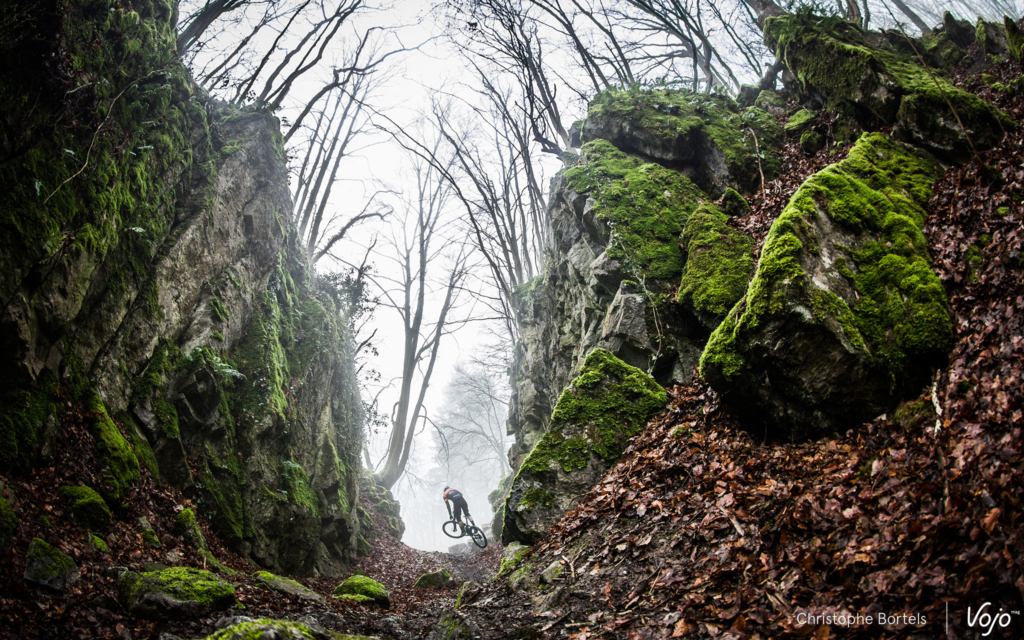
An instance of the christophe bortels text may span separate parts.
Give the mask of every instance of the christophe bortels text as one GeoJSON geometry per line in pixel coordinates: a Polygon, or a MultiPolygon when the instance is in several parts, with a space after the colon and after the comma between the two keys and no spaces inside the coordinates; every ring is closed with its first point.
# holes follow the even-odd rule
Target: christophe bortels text
{"type": "Polygon", "coordinates": [[[842,613],[814,614],[803,612],[798,612],[795,619],[799,625],[821,625],[847,627],[865,625],[882,625],[886,626],[901,625],[911,625],[915,626],[927,624],[927,616],[923,614],[909,614],[905,613],[889,614],[882,612],[867,614],[842,613]]]}

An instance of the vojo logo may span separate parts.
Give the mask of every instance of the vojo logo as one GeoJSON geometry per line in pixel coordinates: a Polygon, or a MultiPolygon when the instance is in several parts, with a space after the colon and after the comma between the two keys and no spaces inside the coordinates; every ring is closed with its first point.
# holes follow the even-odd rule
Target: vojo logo
{"type": "Polygon", "coordinates": [[[967,616],[967,623],[969,628],[973,629],[977,628],[983,630],[982,637],[989,636],[996,627],[1005,628],[1009,626],[1013,616],[1020,616],[1020,611],[1005,611],[1001,608],[996,612],[992,612],[990,602],[985,602],[976,612],[970,607],[968,607],[967,616]]]}

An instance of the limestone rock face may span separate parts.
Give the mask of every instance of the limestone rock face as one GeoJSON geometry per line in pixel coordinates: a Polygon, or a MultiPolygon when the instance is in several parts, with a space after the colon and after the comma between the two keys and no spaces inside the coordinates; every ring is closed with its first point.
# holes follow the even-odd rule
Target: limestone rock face
{"type": "MultiPolygon", "coordinates": [[[[823,102],[825,106],[852,113],[869,114],[883,123],[895,124],[897,135],[944,158],[962,161],[971,156],[970,141],[979,150],[989,149],[1001,139],[1004,130],[1013,126],[1003,114],[975,96],[954,87],[940,75],[928,72],[917,60],[917,53],[899,37],[888,38],[866,33],[856,24],[837,18],[820,18],[798,14],[767,18],[764,28],[766,41],[776,54],[797,77],[799,83],[792,88],[803,98],[823,102]]],[[[1004,26],[981,22],[977,30],[983,41],[978,45],[1005,53],[1007,49],[1004,26]]],[[[930,51],[943,44],[956,48],[960,35],[954,20],[947,34],[937,34],[918,47],[930,54],[947,57],[951,52],[930,51]]]]}
{"type": "Polygon", "coordinates": [[[0,466],[28,469],[50,455],[67,402],[84,410],[102,467],[104,484],[95,489],[113,508],[146,468],[199,502],[221,540],[246,557],[280,573],[338,575],[354,557],[360,527],[356,512],[362,415],[352,358],[352,338],[343,320],[347,293],[314,274],[289,220],[292,209],[279,123],[268,112],[241,112],[210,100],[193,84],[176,54],[174,16],[160,3],[130,3],[102,12],[77,0],[66,4],[67,20],[42,21],[53,33],[37,34],[40,42],[58,43],[77,63],[66,75],[51,64],[52,55],[19,57],[17,43],[0,47],[5,95],[37,95],[34,104],[10,104],[1,115],[6,129],[22,136],[0,140],[0,154],[14,159],[0,168],[0,187],[7,196],[0,223],[0,466]],[[123,22],[148,25],[128,48],[123,22]],[[93,142],[101,105],[111,110],[102,135],[93,142]],[[88,155],[90,170],[75,173],[88,155]]]}
{"type": "Polygon", "coordinates": [[[796,440],[837,433],[894,408],[903,393],[919,390],[929,377],[931,367],[942,362],[952,345],[952,329],[945,293],[930,264],[922,229],[932,182],[941,174],[941,167],[925,153],[911,149],[880,134],[865,134],[843,162],[828,167],[804,182],[769,232],[755,273],[745,295],[714,332],[701,358],[701,374],[735,409],[780,437],[796,440]]]}
{"type": "Polygon", "coordinates": [[[718,198],[727,187],[735,187],[748,194],[760,187],[757,149],[762,149],[766,181],[774,179],[780,169],[776,149],[781,138],[781,129],[773,116],[757,107],[742,109],[730,98],[668,90],[643,92],[627,91],[607,91],[600,94],[591,102],[583,131],[583,140],[604,139],[622,150],[673,167],[691,179],[704,191],[718,198]]]}
{"type": "Polygon", "coordinates": [[[504,512],[503,543],[519,542],[533,545],[554,522],[578,503],[579,498],[595,485],[608,467],[622,454],[627,440],[644,426],[649,416],[663,408],[667,399],[665,391],[647,374],[623,362],[607,351],[598,348],[588,356],[581,373],[562,395],[554,410],[550,428],[526,457],[512,483],[504,512]]]}

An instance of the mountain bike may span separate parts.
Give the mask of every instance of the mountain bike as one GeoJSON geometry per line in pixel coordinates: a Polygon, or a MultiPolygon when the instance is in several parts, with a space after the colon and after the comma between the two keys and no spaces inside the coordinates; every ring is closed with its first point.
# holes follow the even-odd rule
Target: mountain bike
{"type": "Polygon", "coordinates": [[[477,546],[482,549],[487,547],[487,539],[485,533],[476,526],[471,516],[467,513],[465,517],[467,524],[461,525],[456,521],[452,513],[451,505],[446,502],[450,520],[442,524],[442,529],[445,535],[452,538],[459,538],[469,535],[477,546]]]}

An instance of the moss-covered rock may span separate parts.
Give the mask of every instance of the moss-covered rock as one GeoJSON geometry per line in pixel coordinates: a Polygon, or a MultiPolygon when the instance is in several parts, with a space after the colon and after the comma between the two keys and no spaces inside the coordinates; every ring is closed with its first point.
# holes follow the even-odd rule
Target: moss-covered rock
{"type": "Polygon", "coordinates": [[[197,550],[203,550],[207,549],[205,538],[199,525],[196,519],[195,513],[192,507],[187,507],[177,514],[175,518],[174,531],[176,534],[182,537],[185,543],[197,550]]]}
{"type": "Polygon", "coordinates": [[[702,205],[687,221],[680,243],[685,252],[686,262],[676,300],[692,311],[709,329],[716,327],[737,301],[742,297],[754,268],[753,244],[750,238],[726,225],[727,217],[711,205],[702,205]]]}
{"type": "Polygon", "coordinates": [[[80,571],[72,558],[59,549],[50,545],[39,538],[34,538],[30,544],[25,559],[24,581],[32,585],[48,588],[57,591],[62,591],[79,580],[81,576],[80,571]]]}
{"type": "Polygon", "coordinates": [[[777,153],[781,144],[782,132],[775,118],[757,107],[742,109],[729,97],[684,91],[631,89],[624,91],[611,90],[600,93],[591,101],[584,131],[586,140],[605,139],[623,151],[640,154],[692,174],[694,182],[707,193],[716,196],[731,186],[745,193],[756,191],[760,187],[759,160],[767,180],[775,179],[781,167],[777,153]]]}
{"type": "Polygon", "coordinates": [[[761,90],[754,102],[754,106],[773,116],[780,116],[784,114],[787,108],[785,100],[776,90],[761,90]]]}
{"type": "Polygon", "coordinates": [[[160,540],[154,529],[146,516],[142,516],[138,518],[137,532],[141,537],[143,542],[148,546],[152,548],[160,548],[162,545],[160,540]]]}
{"type": "Polygon", "coordinates": [[[451,585],[452,581],[451,575],[444,569],[438,569],[438,570],[421,575],[414,584],[414,588],[447,587],[451,585]]]}
{"type": "Polygon", "coordinates": [[[606,140],[595,140],[585,144],[582,149],[587,163],[565,171],[565,178],[570,188],[580,194],[589,194],[594,201],[592,214],[610,228],[612,237],[606,252],[609,258],[625,262],[648,278],[671,279],[678,276],[682,268],[682,261],[676,240],[688,216],[705,196],[691,181],[680,173],[655,164],[646,163],[621,151],[606,140]]]}
{"type": "Polygon", "coordinates": [[[266,571],[257,571],[251,575],[258,580],[263,587],[269,590],[296,596],[302,599],[311,601],[320,602],[324,599],[313,591],[297,581],[282,577],[266,571]]]}
{"type": "Polygon", "coordinates": [[[1004,16],[1004,26],[1008,48],[1011,54],[1016,60],[1021,61],[1024,57],[1024,35],[1016,22],[1007,16],[1004,16]]]}
{"type": "Polygon", "coordinates": [[[18,518],[10,504],[4,496],[0,495],[0,550],[9,546],[17,530],[18,518]]]}
{"type": "Polygon", "coordinates": [[[275,640],[371,640],[366,636],[359,636],[339,633],[323,629],[315,625],[309,625],[291,621],[266,619],[239,621],[208,636],[203,640],[260,640],[273,638],[275,640]]]}
{"type": "Polygon", "coordinates": [[[208,571],[183,567],[174,567],[155,572],[136,573],[127,571],[119,580],[118,589],[126,607],[133,616],[157,620],[172,619],[188,619],[227,609],[236,603],[234,587],[208,571]]]}
{"type": "Polygon", "coordinates": [[[720,207],[721,211],[730,217],[742,217],[747,215],[750,211],[750,206],[747,200],[735,190],[729,187],[722,196],[720,207]]]}
{"type": "Polygon", "coordinates": [[[897,125],[897,134],[934,153],[953,159],[966,159],[971,153],[967,135],[979,150],[991,148],[1002,138],[1003,130],[1014,126],[999,110],[969,93],[954,87],[947,79],[923,68],[915,56],[873,45],[859,25],[834,17],[818,17],[805,11],[766,19],[764,27],[766,41],[776,54],[796,75],[802,92],[807,99],[824,98],[827,107],[849,114],[868,113],[882,123],[897,125]]]}
{"type": "Polygon", "coordinates": [[[813,156],[825,146],[825,139],[823,135],[814,130],[804,131],[800,138],[800,145],[802,150],[808,155],[813,156]]]}
{"type": "Polygon", "coordinates": [[[70,509],[72,517],[88,527],[98,530],[103,530],[110,524],[112,516],[109,508],[98,493],[89,487],[83,486],[62,486],[59,491],[61,496],[70,503],[70,509]]]}
{"type": "Polygon", "coordinates": [[[777,434],[793,440],[834,433],[892,409],[904,393],[918,390],[929,375],[930,368],[942,362],[952,345],[952,329],[945,293],[930,264],[923,228],[932,183],[942,174],[941,166],[925,153],[911,149],[880,134],[864,134],[846,159],[815,174],[801,186],[769,232],[754,276],[744,296],[710,338],[701,359],[700,373],[740,411],[767,422],[777,434]]]}
{"type": "Polygon", "coordinates": [[[579,498],[589,490],[605,470],[619,458],[629,438],[641,430],[651,415],[664,407],[668,395],[648,374],[623,362],[604,349],[596,349],[586,359],[579,375],[562,394],[554,409],[549,429],[524,460],[513,482],[505,505],[503,539],[505,543],[516,541],[532,544],[563,514],[577,504],[579,498]]]}
{"type": "Polygon", "coordinates": [[[130,490],[130,486],[140,477],[140,467],[133,450],[118,428],[109,416],[101,399],[95,391],[91,391],[86,400],[86,407],[90,414],[90,431],[94,439],[101,458],[104,484],[101,488],[102,493],[113,502],[117,503],[130,490]]]}
{"type": "Polygon", "coordinates": [[[813,125],[818,116],[817,112],[806,109],[801,109],[793,114],[787,122],[784,129],[787,135],[792,136],[796,136],[800,134],[809,127],[813,125]]]}
{"type": "Polygon", "coordinates": [[[107,553],[109,550],[109,546],[103,538],[91,532],[88,532],[87,537],[91,550],[96,553],[107,553]]]}
{"type": "Polygon", "coordinates": [[[390,600],[388,592],[382,584],[366,576],[360,575],[353,575],[338,585],[333,592],[334,597],[349,596],[359,596],[372,599],[377,604],[385,608],[390,607],[390,600]]]}

